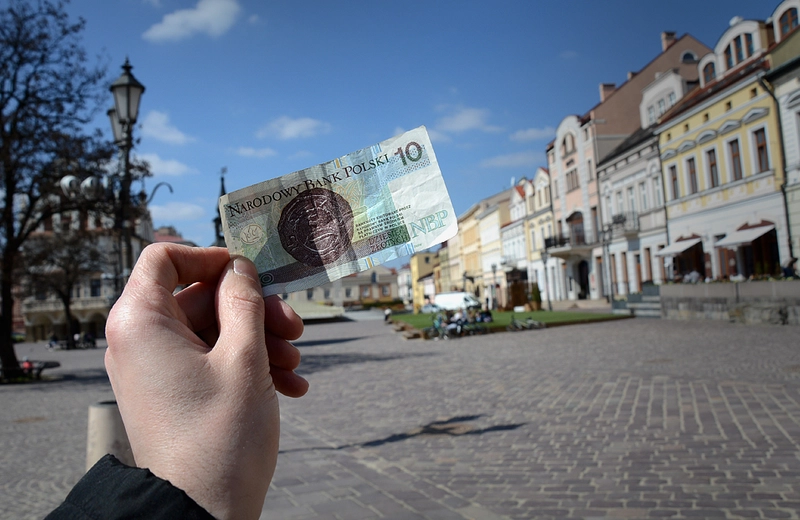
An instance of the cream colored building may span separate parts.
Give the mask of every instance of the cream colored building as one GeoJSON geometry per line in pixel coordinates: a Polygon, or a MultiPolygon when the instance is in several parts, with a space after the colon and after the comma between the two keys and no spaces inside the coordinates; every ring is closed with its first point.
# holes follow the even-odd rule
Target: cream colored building
{"type": "Polygon", "coordinates": [[[546,239],[553,237],[554,220],[551,206],[550,189],[550,177],[547,169],[539,167],[530,182],[526,185],[527,223],[527,241],[529,262],[528,266],[529,272],[528,279],[538,285],[543,301],[552,300],[560,300],[563,296],[557,291],[556,276],[556,271],[559,267],[560,260],[546,253],[547,262],[544,261],[543,254],[546,249],[546,239]]]}
{"type": "Polygon", "coordinates": [[[484,301],[489,308],[494,309],[504,306],[507,302],[507,285],[503,267],[503,258],[501,228],[510,221],[509,203],[514,187],[481,201],[480,208],[475,217],[480,239],[481,251],[480,255],[484,297],[484,301]]]}
{"type": "Polygon", "coordinates": [[[307,290],[283,294],[282,298],[291,305],[295,302],[307,302],[348,307],[361,304],[390,303],[400,299],[397,280],[398,276],[396,270],[382,265],[378,265],[367,270],[355,273],[335,281],[307,290]]]}
{"type": "MultiPolygon", "coordinates": [[[[556,270],[556,289],[568,299],[600,298],[603,294],[601,276],[603,249],[600,231],[607,220],[601,209],[596,166],[643,125],[640,110],[645,89],[657,76],[674,71],[682,78],[692,81],[697,77],[697,61],[710,50],[690,35],[677,38],[674,33],[664,31],[661,35],[661,52],[641,70],[629,73],[627,81],[620,85],[606,83],[600,84],[600,102],[585,114],[566,116],[557,127],[556,139],[547,146],[548,168],[551,178],[553,209],[556,228],[548,253],[561,259],[561,268],[556,270]]],[[[648,125],[654,123],[659,115],[667,110],[679,94],[659,91],[644,108],[648,125]]]]}

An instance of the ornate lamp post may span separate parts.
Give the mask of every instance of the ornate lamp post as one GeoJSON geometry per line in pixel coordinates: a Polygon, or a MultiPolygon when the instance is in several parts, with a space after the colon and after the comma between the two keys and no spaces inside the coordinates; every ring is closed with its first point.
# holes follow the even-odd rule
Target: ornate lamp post
{"type": "Polygon", "coordinates": [[[547,250],[547,242],[545,242],[545,249],[542,251],[541,256],[544,266],[545,290],[546,289],[548,310],[552,312],[551,295],[550,297],[549,287],[548,268],[547,263],[549,259],[549,254],[547,250]]]}
{"type": "Polygon", "coordinates": [[[110,88],[114,98],[115,108],[108,111],[115,142],[120,147],[123,157],[123,174],[120,187],[119,202],[119,212],[115,219],[115,228],[122,230],[124,242],[124,253],[122,257],[122,276],[125,281],[129,275],[133,264],[133,258],[131,241],[130,200],[132,179],[130,163],[130,153],[133,147],[133,129],[137,120],[140,101],[145,88],[131,73],[132,67],[126,57],[121,76],[113,82],[110,88]]]}

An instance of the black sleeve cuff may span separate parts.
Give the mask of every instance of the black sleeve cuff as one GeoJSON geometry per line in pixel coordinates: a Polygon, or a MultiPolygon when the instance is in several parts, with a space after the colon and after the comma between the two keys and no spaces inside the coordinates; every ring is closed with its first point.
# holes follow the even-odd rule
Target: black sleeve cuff
{"type": "Polygon", "coordinates": [[[148,470],[126,466],[111,455],[106,455],[95,464],[75,486],[61,505],[47,516],[46,520],[78,519],[85,520],[146,518],[155,520],[168,519],[213,520],[212,516],[184,492],[167,481],[156,476],[148,470]]]}

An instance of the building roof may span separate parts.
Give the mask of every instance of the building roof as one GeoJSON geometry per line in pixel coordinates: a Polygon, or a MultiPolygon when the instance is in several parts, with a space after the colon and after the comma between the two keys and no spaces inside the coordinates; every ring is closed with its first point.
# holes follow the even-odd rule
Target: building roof
{"type": "Polygon", "coordinates": [[[666,123],[676,118],[683,113],[697,106],[706,100],[722,92],[727,90],[736,84],[747,79],[758,72],[769,68],[764,55],[756,60],[743,64],[737,69],[718,80],[710,83],[702,88],[696,88],[690,92],[680,100],[663,115],[656,129],[656,133],[659,133],[666,123]]]}
{"type": "Polygon", "coordinates": [[[641,128],[636,131],[627,138],[615,148],[598,164],[597,168],[600,169],[606,165],[615,161],[615,159],[641,144],[655,136],[654,131],[655,127],[654,125],[647,128],[641,128]]]}

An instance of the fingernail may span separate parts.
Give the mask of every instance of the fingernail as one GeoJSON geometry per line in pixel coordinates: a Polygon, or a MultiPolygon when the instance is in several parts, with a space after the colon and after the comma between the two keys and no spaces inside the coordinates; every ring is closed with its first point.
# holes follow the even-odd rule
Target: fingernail
{"type": "Polygon", "coordinates": [[[257,280],[257,275],[255,267],[253,263],[242,257],[235,257],[233,263],[233,270],[236,274],[248,277],[253,280],[257,280]]]}

